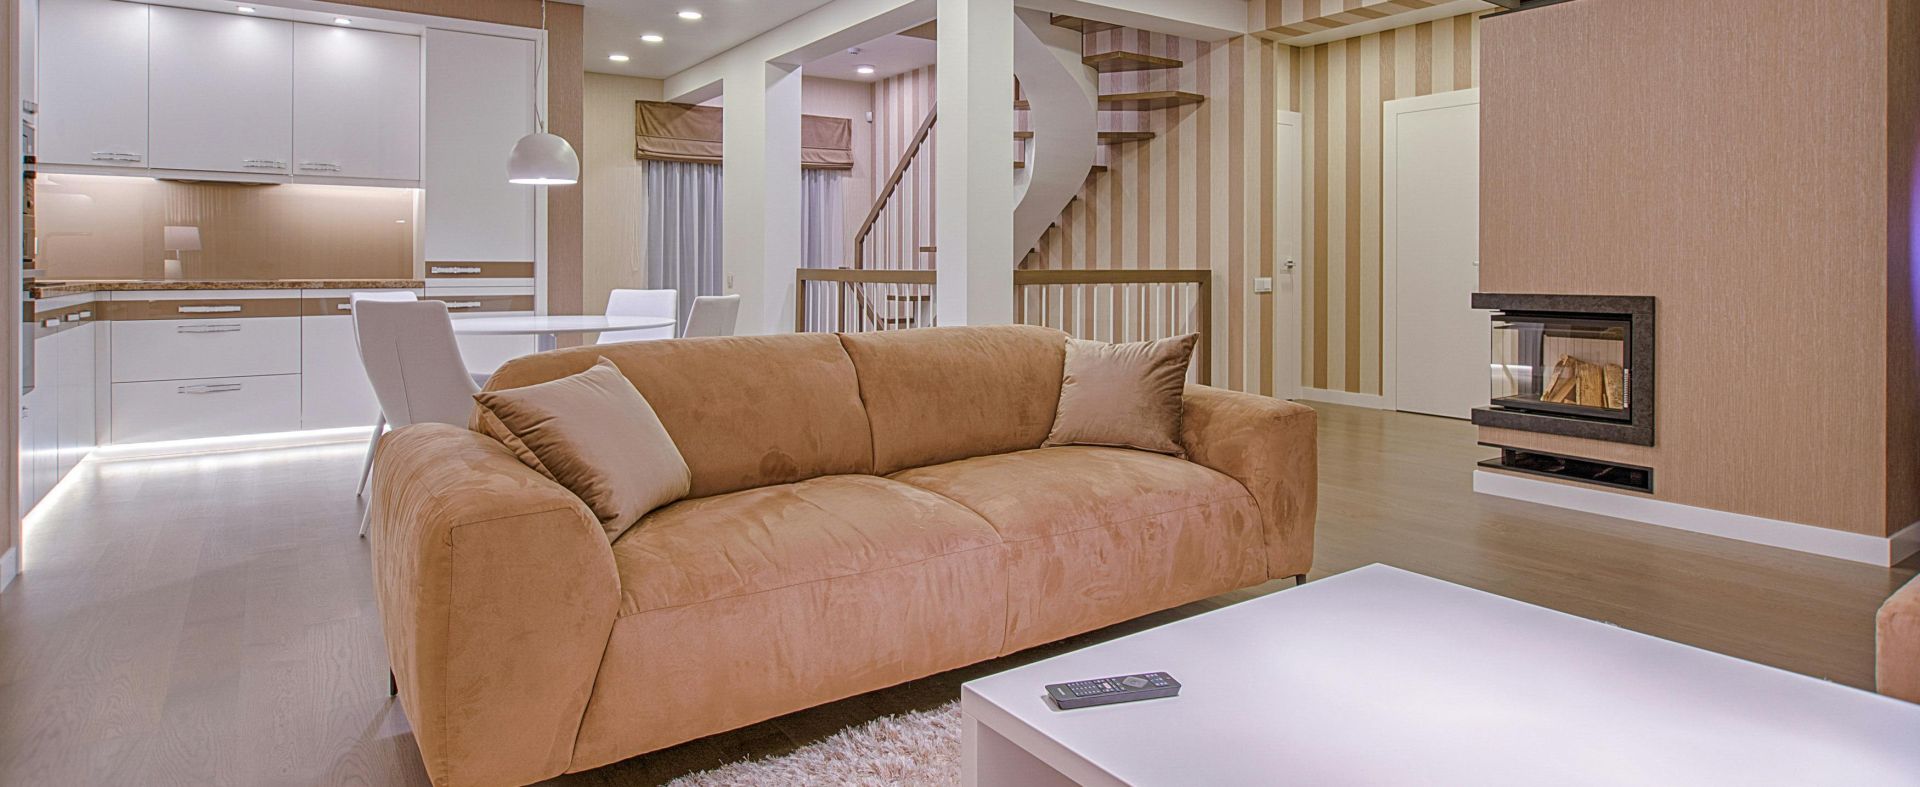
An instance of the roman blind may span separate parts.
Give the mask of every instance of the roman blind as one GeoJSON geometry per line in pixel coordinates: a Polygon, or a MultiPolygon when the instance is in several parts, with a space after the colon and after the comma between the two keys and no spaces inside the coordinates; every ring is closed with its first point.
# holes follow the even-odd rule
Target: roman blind
{"type": "MultiPolygon", "coordinates": [[[[643,160],[689,162],[718,164],[722,162],[722,108],[665,102],[636,101],[636,158],[643,160]]],[[[803,114],[801,121],[801,165],[808,169],[851,169],[853,165],[851,119],[803,114]]]]}

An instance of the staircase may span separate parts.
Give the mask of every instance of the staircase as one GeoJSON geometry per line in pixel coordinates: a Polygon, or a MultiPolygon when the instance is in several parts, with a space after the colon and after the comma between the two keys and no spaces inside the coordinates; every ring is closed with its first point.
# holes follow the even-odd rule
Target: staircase
{"type": "MultiPolygon", "coordinates": [[[[1022,12],[1015,24],[1016,127],[1014,141],[1015,248],[1027,250],[1014,256],[1023,265],[1089,180],[1108,172],[1107,154],[1113,147],[1155,140],[1156,132],[1142,129],[1100,130],[1103,118],[1119,120],[1115,113],[1156,113],[1204,102],[1204,95],[1179,89],[1100,93],[1101,75],[1180,70],[1185,64],[1177,59],[1120,48],[1086,55],[1090,37],[1119,27],[1084,18],[1052,14],[1037,22],[1037,15],[1022,12]]],[[[854,236],[854,269],[931,270],[937,245],[921,245],[909,260],[878,253],[871,242],[875,228],[897,205],[901,191],[917,168],[930,166],[936,141],[937,110],[930,110],[875,197],[874,204],[854,236]]],[[[882,330],[933,325],[931,294],[919,291],[901,292],[886,285],[847,283],[850,307],[860,315],[861,330],[882,330]]]]}

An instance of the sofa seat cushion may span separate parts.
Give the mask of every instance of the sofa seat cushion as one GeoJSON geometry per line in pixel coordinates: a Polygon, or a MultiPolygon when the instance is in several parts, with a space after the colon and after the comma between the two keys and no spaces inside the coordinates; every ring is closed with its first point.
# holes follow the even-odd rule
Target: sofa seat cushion
{"type": "Polygon", "coordinates": [[[1063,446],[979,457],[893,473],[889,478],[934,492],[968,507],[989,522],[1008,546],[1008,652],[1265,581],[1265,544],[1258,507],[1247,489],[1235,480],[1203,466],[1165,455],[1112,447],[1063,446]]]}
{"type": "Polygon", "coordinates": [[[1001,540],[991,526],[964,506],[914,486],[874,476],[838,475],[681,501],[650,513],[612,545],[622,588],[622,615],[698,603],[903,566],[946,555],[997,546],[1001,540]]]}

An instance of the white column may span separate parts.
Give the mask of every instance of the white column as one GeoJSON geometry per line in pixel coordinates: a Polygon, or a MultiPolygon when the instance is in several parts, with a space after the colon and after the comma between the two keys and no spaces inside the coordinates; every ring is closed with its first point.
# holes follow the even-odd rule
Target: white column
{"type": "Polygon", "coordinates": [[[1014,203],[1012,162],[1014,15],[1012,0],[938,0],[936,167],[936,319],[940,325],[1005,324],[1013,321],[1013,225],[1014,203]]]}
{"type": "Polygon", "coordinates": [[[794,272],[799,263],[798,239],[801,234],[801,179],[800,156],[801,73],[798,67],[750,61],[728,71],[723,79],[723,186],[722,255],[726,291],[742,295],[738,334],[790,333],[793,324],[794,272]]]}

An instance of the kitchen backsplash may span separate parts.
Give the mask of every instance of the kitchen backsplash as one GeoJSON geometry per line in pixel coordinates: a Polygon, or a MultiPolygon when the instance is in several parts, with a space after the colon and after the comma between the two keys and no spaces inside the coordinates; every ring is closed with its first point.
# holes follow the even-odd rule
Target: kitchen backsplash
{"type": "Polygon", "coordinates": [[[182,279],[410,278],[415,270],[419,189],[297,184],[260,185],[96,175],[42,174],[37,182],[39,263],[46,279],[165,279],[165,261],[176,255],[167,241],[196,234],[168,227],[196,228],[199,250],[179,251],[182,279]]]}

